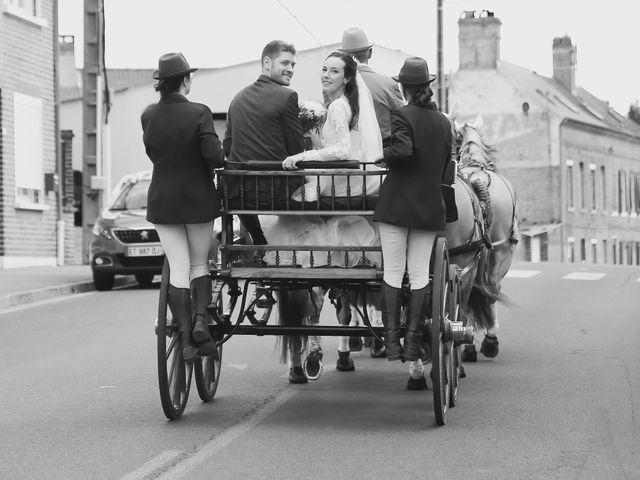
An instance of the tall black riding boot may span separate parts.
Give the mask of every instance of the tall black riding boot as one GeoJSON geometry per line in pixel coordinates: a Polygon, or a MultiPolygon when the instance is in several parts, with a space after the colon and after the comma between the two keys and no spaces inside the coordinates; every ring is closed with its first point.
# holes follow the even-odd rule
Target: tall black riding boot
{"type": "Polygon", "coordinates": [[[179,288],[169,285],[169,297],[168,301],[174,320],[178,323],[179,339],[184,359],[188,361],[195,359],[198,355],[198,350],[192,339],[192,323],[190,294],[190,290],[186,288],[179,288]]]}
{"type": "Polygon", "coordinates": [[[404,344],[404,358],[408,361],[412,361],[420,359],[424,356],[424,352],[421,347],[425,324],[425,303],[428,286],[420,289],[411,290],[409,297],[407,308],[408,309],[406,330],[404,344]]]}
{"type": "Polygon", "coordinates": [[[383,303],[382,314],[382,319],[384,327],[384,338],[387,358],[389,361],[402,359],[403,351],[400,341],[401,336],[400,319],[402,300],[402,294],[401,289],[392,287],[383,281],[382,284],[383,303]]]}
{"type": "Polygon", "coordinates": [[[193,323],[193,328],[192,335],[201,355],[208,355],[212,353],[216,350],[216,346],[209,329],[208,322],[209,315],[207,311],[207,307],[211,299],[211,280],[209,276],[205,275],[192,280],[190,284],[191,290],[191,303],[193,323]]]}

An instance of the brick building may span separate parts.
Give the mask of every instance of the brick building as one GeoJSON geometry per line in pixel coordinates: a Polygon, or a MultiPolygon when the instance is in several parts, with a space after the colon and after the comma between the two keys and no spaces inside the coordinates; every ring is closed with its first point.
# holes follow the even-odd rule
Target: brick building
{"type": "Polygon", "coordinates": [[[55,265],[62,262],[64,254],[57,230],[62,224],[64,214],[58,201],[53,174],[57,173],[55,56],[57,39],[54,18],[55,1],[51,0],[0,0],[0,237],[0,269],[34,265],[55,265]]]}
{"type": "Polygon", "coordinates": [[[490,12],[464,12],[459,21],[460,69],[449,77],[448,103],[459,107],[461,120],[472,120],[482,114],[486,140],[497,148],[498,169],[513,182],[519,201],[521,242],[517,250],[518,259],[534,261],[559,261],[616,264],[640,264],[640,127],[576,84],[576,48],[567,35],[553,39],[551,53],[553,57],[553,78],[546,78],[525,68],[500,60],[500,20],[490,12]]]}

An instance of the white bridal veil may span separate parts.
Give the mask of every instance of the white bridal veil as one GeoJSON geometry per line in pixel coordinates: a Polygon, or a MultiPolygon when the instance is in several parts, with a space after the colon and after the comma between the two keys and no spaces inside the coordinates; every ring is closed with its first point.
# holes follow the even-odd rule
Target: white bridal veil
{"type": "Polygon", "coordinates": [[[361,137],[361,143],[362,161],[371,162],[378,160],[382,157],[382,140],[375,112],[371,94],[363,79],[361,74],[357,71],[356,78],[359,94],[359,108],[358,127],[361,137]]]}

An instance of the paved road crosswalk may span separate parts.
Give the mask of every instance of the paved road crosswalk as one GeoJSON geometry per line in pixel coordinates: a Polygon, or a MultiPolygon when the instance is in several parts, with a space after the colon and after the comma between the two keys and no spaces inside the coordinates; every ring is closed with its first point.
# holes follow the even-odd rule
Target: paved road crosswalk
{"type": "MultiPolygon", "coordinates": [[[[597,272],[572,272],[562,276],[562,279],[567,280],[594,281],[600,280],[606,277],[607,273],[597,272]]],[[[506,278],[519,278],[521,279],[532,278],[542,273],[541,270],[527,269],[514,269],[507,272],[506,278]]],[[[634,281],[640,282],[640,276],[634,281]]]]}

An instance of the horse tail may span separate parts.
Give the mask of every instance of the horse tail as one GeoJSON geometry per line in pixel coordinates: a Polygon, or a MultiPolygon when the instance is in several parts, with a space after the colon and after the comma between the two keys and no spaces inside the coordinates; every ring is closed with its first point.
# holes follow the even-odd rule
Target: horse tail
{"type": "Polygon", "coordinates": [[[493,328],[495,321],[492,305],[498,302],[509,304],[510,302],[507,296],[501,292],[500,283],[499,279],[492,278],[491,273],[492,269],[490,264],[493,260],[492,255],[493,252],[485,249],[478,260],[478,270],[470,294],[468,302],[468,307],[471,312],[476,326],[486,329],[493,328]]]}
{"type": "MultiPolygon", "coordinates": [[[[278,324],[284,326],[300,326],[309,324],[311,302],[308,290],[282,290],[275,293],[278,307],[278,324]]],[[[287,356],[289,351],[302,353],[307,342],[307,335],[284,335],[278,338],[281,349],[281,363],[287,363],[287,356]]]]}

